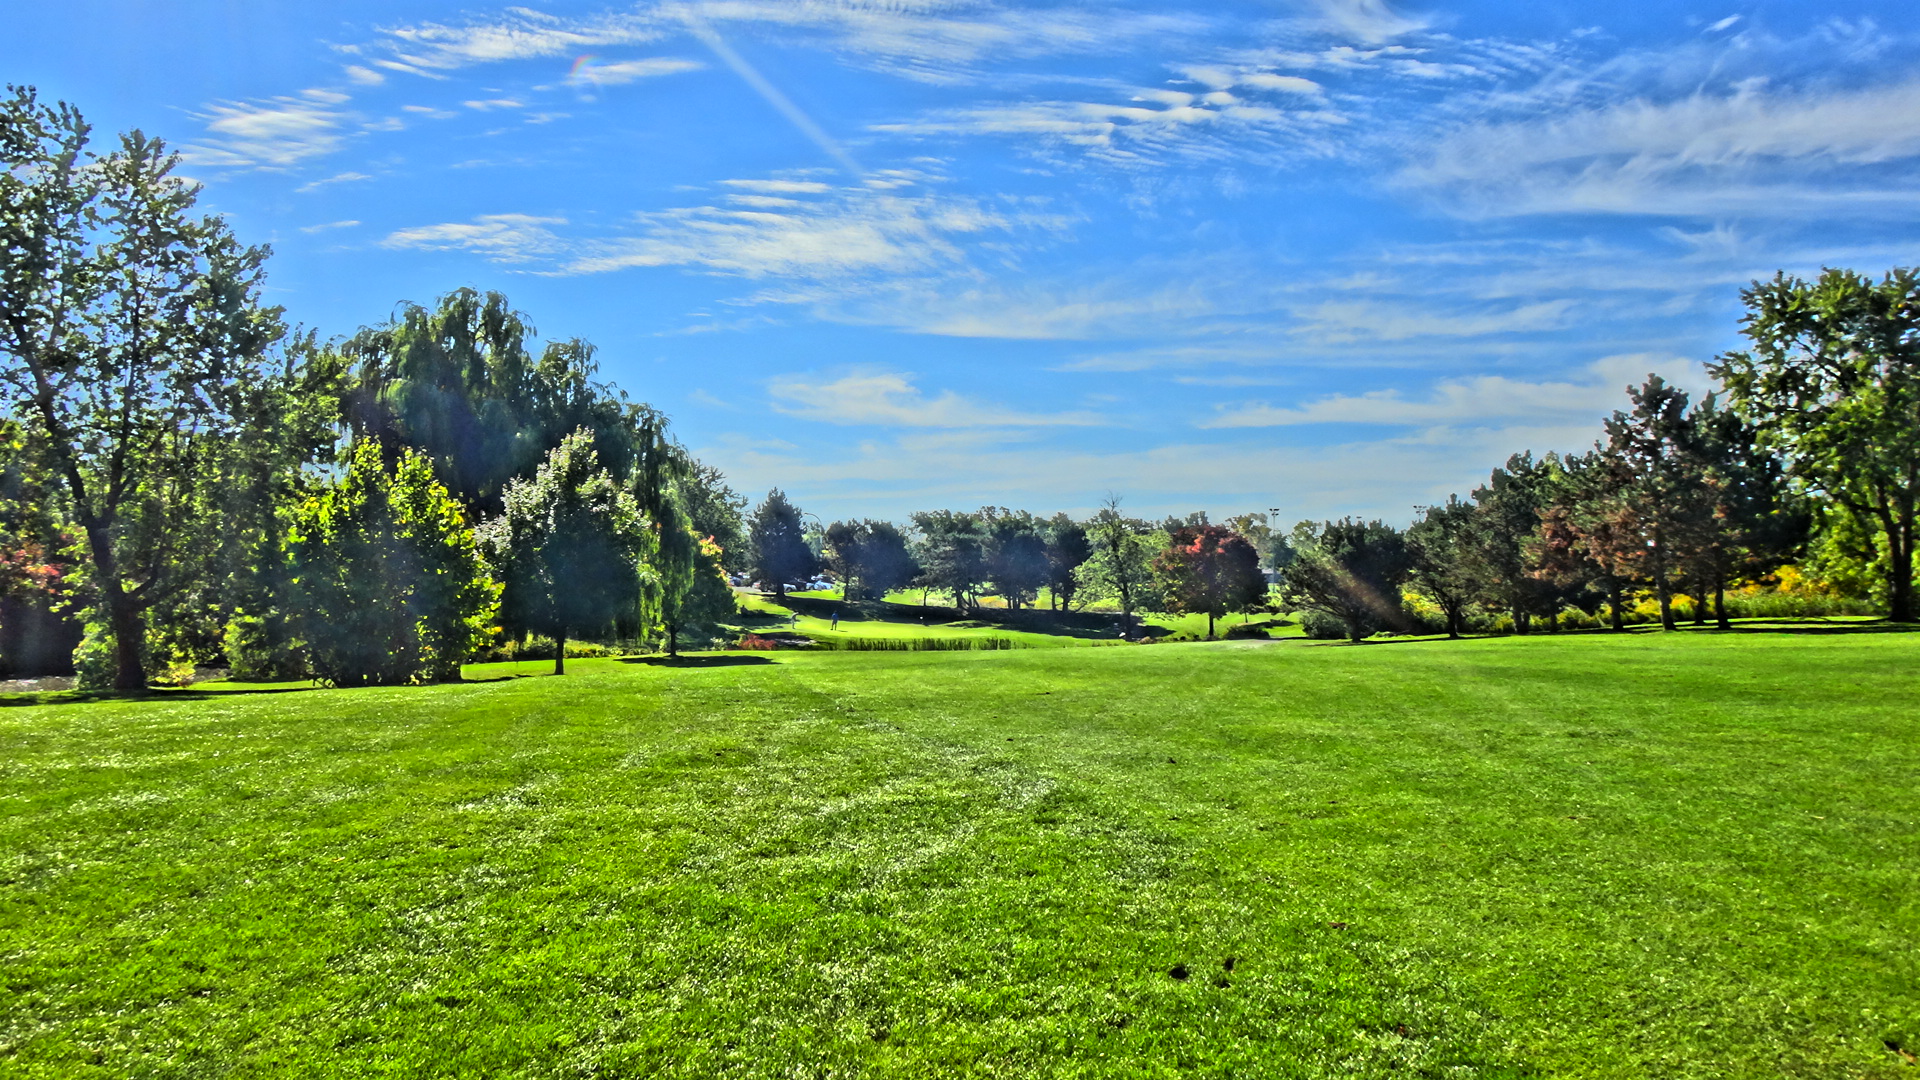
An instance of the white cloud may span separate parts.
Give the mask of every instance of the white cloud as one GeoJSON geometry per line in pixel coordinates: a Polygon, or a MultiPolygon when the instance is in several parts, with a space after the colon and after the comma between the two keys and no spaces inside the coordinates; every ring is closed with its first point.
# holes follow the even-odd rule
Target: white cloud
{"type": "Polygon", "coordinates": [[[360,85],[378,85],[386,82],[386,77],[380,73],[364,66],[358,65],[349,65],[344,69],[350,81],[360,85]]]}
{"type": "Polygon", "coordinates": [[[383,52],[385,57],[376,61],[377,66],[419,74],[442,72],[474,65],[578,54],[599,48],[646,43],[661,35],[658,27],[644,17],[608,15],[583,19],[562,19],[523,8],[512,8],[505,19],[458,26],[436,23],[383,28],[382,37],[375,45],[351,47],[348,52],[383,52]]]}
{"type": "Polygon", "coordinates": [[[799,376],[778,377],[769,383],[775,410],[789,415],[836,424],[936,428],[1085,426],[1103,423],[1099,417],[1083,412],[1048,414],[1024,413],[967,399],[949,390],[929,399],[914,386],[911,376],[887,371],[848,375],[823,383],[799,376]]]}
{"type": "Polygon", "coordinates": [[[1428,24],[1427,20],[1403,14],[1394,10],[1387,0],[1309,0],[1316,17],[1315,22],[1328,31],[1350,37],[1369,44],[1382,42],[1423,30],[1428,24]]]}
{"type": "Polygon", "coordinates": [[[222,168],[250,168],[283,169],[309,158],[330,154],[341,146],[346,115],[334,107],[348,100],[344,95],[324,90],[308,90],[297,96],[283,96],[262,101],[217,103],[197,118],[206,121],[206,136],[185,148],[182,155],[190,164],[222,168]]]}
{"type": "Polygon", "coordinates": [[[1437,191],[1465,213],[1488,216],[1568,212],[1701,215],[1724,213],[1767,216],[1804,214],[1811,208],[1838,215],[1914,209],[1915,185],[1903,176],[1879,177],[1870,170],[1920,158],[1920,80],[1854,90],[1772,89],[1752,79],[1723,92],[1698,92],[1671,101],[1644,98],[1514,120],[1472,123],[1449,132],[1427,158],[1401,172],[1401,182],[1437,191]]]}
{"type": "Polygon", "coordinates": [[[350,171],[340,173],[333,176],[308,182],[295,189],[298,193],[310,193],[331,185],[363,181],[373,178],[368,174],[350,171]]]}
{"type": "Polygon", "coordinates": [[[665,57],[648,58],[622,61],[597,61],[582,63],[569,75],[569,80],[577,85],[590,85],[596,87],[616,86],[640,80],[700,70],[706,67],[702,62],[689,59],[665,57]]]}
{"type": "Polygon", "coordinates": [[[817,190],[825,185],[792,181],[746,181],[729,185],[755,191],[824,196],[788,206],[708,206],[681,208],[637,215],[641,235],[589,244],[562,269],[567,273],[593,273],[648,266],[693,266],[729,276],[827,278],[878,273],[896,274],[961,265],[965,257],[953,239],[959,235],[1006,231],[1037,221],[1037,216],[996,211],[970,199],[876,191],[863,187],[817,190]]]}
{"type": "Polygon", "coordinates": [[[1505,310],[1462,314],[1410,308],[1406,303],[1369,300],[1325,301],[1299,312],[1302,321],[1296,333],[1320,342],[1341,343],[1365,340],[1398,341],[1423,337],[1478,337],[1497,334],[1537,332],[1558,329],[1567,325],[1573,302],[1565,298],[1530,303],[1505,310]]]}
{"type": "Polygon", "coordinates": [[[341,220],[332,222],[302,227],[301,232],[310,234],[357,226],[362,223],[357,220],[341,220]]]}
{"type": "Polygon", "coordinates": [[[1097,160],[1127,164],[1156,162],[1179,156],[1248,156],[1286,135],[1289,150],[1319,153],[1327,149],[1317,141],[1322,133],[1347,122],[1338,112],[1317,106],[1304,108],[1243,100],[1219,91],[1201,96],[1156,88],[1136,88],[1127,103],[1059,100],[984,105],[934,111],[916,119],[871,125],[870,130],[886,134],[924,137],[948,135],[1012,137],[1040,147],[1069,147],[1097,160]]]}
{"type": "Polygon", "coordinates": [[[1624,387],[1641,384],[1649,373],[1659,373],[1682,387],[1704,388],[1709,382],[1702,366],[1671,354],[1648,353],[1606,357],[1590,365],[1581,381],[1526,382],[1501,375],[1484,375],[1440,381],[1425,399],[1409,399],[1393,388],[1356,395],[1335,395],[1292,407],[1277,407],[1263,402],[1222,408],[1218,415],[1198,425],[1203,428],[1277,427],[1333,423],[1430,427],[1459,425],[1486,426],[1497,422],[1576,423],[1584,419],[1597,419],[1625,405],[1624,387]]]}
{"type": "Polygon", "coordinates": [[[381,245],[391,249],[409,249],[435,251],[468,249],[495,263],[522,263],[549,256],[562,249],[562,241],[546,226],[567,224],[566,219],[518,214],[482,215],[469,223],[451,223],[400,229],[388,235],[381,245]]]}

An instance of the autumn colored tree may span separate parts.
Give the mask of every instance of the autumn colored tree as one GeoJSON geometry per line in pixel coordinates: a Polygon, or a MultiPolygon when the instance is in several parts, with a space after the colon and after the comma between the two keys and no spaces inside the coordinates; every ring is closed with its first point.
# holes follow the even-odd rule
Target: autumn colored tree
{"type": "Polygon", "coordinates": [[[1153,559],[1152,568],[1168,609],[1180,613],[1207,614],[1209,639],[1213,639],[1216,619],[1226,613],[1245,610],[1264,603],[1268,589],[1266,579],[1259,566],[1259,553],[1250,542],[1223,525],[1200,525],[1180,527],[1169,532],[1168,546],[1153,559]]]}

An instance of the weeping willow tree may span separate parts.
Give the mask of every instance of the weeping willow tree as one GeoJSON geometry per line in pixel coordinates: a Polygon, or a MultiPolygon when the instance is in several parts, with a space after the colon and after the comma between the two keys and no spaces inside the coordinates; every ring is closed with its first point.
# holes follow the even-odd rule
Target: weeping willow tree
{"type": "Polygon", "coordinates": [[[588,430],[597,460],[615,477],[635,476],[651,502],[685,465],[685,453],[667,437],[665,416],[598,380],[594,346],[579,338],[546,342],[535,355],[528,343],[537,333],[525,315],[513,309],[504,294],[462,288],[441,297],[432,309],[405,303],[386,324],[365,328],[336,347],[351,375],[342,400],[343,413],[356,436],[375,439],[391,459],[407,448],[427,456],[439,478],[476,520],[501,513],[505,486],[513,479],[531,477],[545,456],[576,430],[588,430]]]}

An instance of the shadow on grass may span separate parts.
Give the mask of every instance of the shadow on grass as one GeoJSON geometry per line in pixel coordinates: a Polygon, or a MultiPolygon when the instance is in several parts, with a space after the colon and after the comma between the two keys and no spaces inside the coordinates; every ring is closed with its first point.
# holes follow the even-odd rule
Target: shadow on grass
{"type": "Polygon", "coordinates": [[[619,663],[682,668],[708,668],[767,665],[779,662],[771,658],[762,656],[722,655],[661,657],[660,656],[619,658],[619,663]]]}
{"type": "MultiPolygon", "coordinates": [[[[1920,623],[1897,623],[1883,618],[1840,622],[1817,617],[1737,620],[1730,629],[1723,630],[1711,624],[1682,623],[1673,633],[1715,636],[1732,635],[1775,635],[1794,636],[1900,634],[1920,632],[1920,623]]],[[[1441,635],[1422,635],[1365,639],[1357,642],[1341,639],[1309,640],[1309,644],[1367,646],[1433,644],[1456,640],[1484,640],[1519,637],[1530,638],[1635,636],[1653,636],[1666,633],[1657,622],[1627,625],[1619,631],[1606,627],[1569,628],[1555,631],[1537,630],[1525,635],[1509,633],[1475,633],[1454,640],[1441,635]]]]}

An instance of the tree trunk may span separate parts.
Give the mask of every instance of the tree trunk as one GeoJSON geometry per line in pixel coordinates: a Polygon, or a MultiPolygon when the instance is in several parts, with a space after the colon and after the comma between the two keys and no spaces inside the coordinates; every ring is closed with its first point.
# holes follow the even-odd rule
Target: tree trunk
{"type": "Polygon", "coordinates": [[[1695,626],[1705,626],[1707,611],[1707,592],[1704,581],[1698,587],[1692,598],[1693,602],[1693,621],[1695,626]]]}
{"type": "Polygon", "coordinates": [[[1889,620],[1896,622],[1916,622],[1913,595],[1914,521],[1910,513],[1894,527],[1887,529],[1889,558],[1889,620]]]}
{"type": "Polygon", "coordinates": [[[1530,631],[1530,617],[1528,613],[1516,606],[1513,611],[1513,622],[1515,633],[1519,635],[1527,635],[1530,631]]]}
{"type": "Polygon", "coordinates": [[[115,689],[128,690],[146,689],[148,680],[143,658],[145,629],[138,605],[119,579],[117,561],[109,530],[96,522],[86,529],[89,545],[100,581],[110,629],[114,642],[115,672],[113,685],[115,689]]]}
{"type": "Polygon", "coordinates": [[[113,633],[116,669],[113,688],[123,690],[141,690],[147,687],[147,676],[144,666],[144,623],[137,605],[116,580],[108,579],[109,583],[106,593],[110,625],[113,633]]]}
{"type": "Polygon", "coordinates": [[[669,657],[677,657],[677,622],[671,621],[667,625],[668,633],[669,657]]]}
{"type": "Polygon", "coordinates": [[[1732,627],[1725,607],[1725,585],[1724,580],[1717,580],[1715,584],[1714,599],[1714,606],[1717,628],[1724,631],[1730,631],[1732,627]]]}
{"type": "Polygon", "coordinates": [[[1448,639],[1457,640],[1461,638],[1460,629],[1461,618],[1457,606],[1450,606],[1444,609],[1446,615],[1448,639]]]}
{"type": "Polygon", "coordinates": [[[567,639],[566,634],[563,629],[556,636],[555,675],[563,675],[565,671],[564,664],[567,639]]]}
{"type": "Polygon", "coordinates": [[[1209,618],[1208,631],[1208,640],[1213,640],[1215,635],[1215,614],[1209,610],[1208,614],[1209,618]]]}
{"type": "Polygon", "coordinates": [[[1611,616],[1611,623],[1613,631],[1621,633],[1624,629],[1624,623],[1621,599],[1621,591],[1617,582],[1611,582],[1608,588],[1608,598],[1611,616]]]}
{"type": "Polygon", "coordinates": [[[1658,599],[1663,631],[1677,631],[1677,625],[1672,608],[1672,596],[1669,588],[1663,578],[1656,580],[1656,592],[1658,599]]]}

